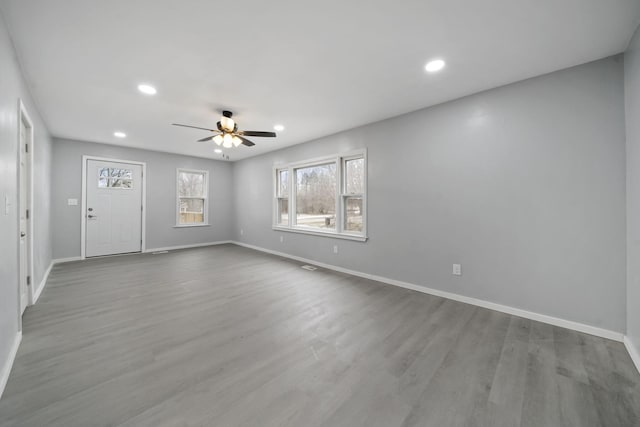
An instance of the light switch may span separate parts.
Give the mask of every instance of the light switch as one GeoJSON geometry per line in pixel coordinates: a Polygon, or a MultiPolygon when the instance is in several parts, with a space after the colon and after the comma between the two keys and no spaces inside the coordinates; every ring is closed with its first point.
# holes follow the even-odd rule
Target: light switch
{"type": "Polygon", "coordinates": [[[5,215],[9,215],[9,209],[10,205],[9,196],[7,195],[6,194],[4,198],[5,204],[5,215]]]}
{"type": "Polygon", "coordinates": [[[72,198],[68,199],[68,205],[71,206],[77,206],[78,204],[78,199],[75,199],[72,198]]]}
{"type": "Polygon", "coordinates": [[[461,276],[462,274],[461,268],[461,264],[453,264],[452,274],[454,275],[461,276]]]}

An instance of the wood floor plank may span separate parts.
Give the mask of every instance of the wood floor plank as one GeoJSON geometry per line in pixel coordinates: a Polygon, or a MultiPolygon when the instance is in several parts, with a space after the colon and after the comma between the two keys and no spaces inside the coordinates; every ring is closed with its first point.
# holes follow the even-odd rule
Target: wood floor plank
{"type": "Polygon", "coordinates": [[[513,317],[510,321],[509,326],[489,395],[489,401],[484,418],[484,425],[501,426],[519,426],[522,415],[522,408],[526,383],[529,345],[530,327],[531,321],[521,318],[513,317]]]}
{"type": "Polygon", "coordinates": [[[622,344],[497,312],[323,269],[312,272],[300,269],[300,263],[232,245],[223,245],[154,255],[147,254],[102,258],[56,265],[38,304],[27,309],[24,318],[24,337],[0,405],[0,426],[303,426],[640,426],[640,378],[622,344]]]}

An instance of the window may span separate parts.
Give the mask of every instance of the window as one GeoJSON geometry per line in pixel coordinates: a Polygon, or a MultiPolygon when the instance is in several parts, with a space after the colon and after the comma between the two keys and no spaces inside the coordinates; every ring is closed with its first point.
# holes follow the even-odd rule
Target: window
{"type": "Polygon", "coordinates": [[[276,225],[288,225],[288,211],[289,204],[288,197],[289,193],[288,188],[289,183],[288,170],[284,169],[277,171],[276,205],[276,225]]]}
{"type": "Polygon", "coordinates": [[[104,189],[109,188],[129,189],[133,188],[133,178],[131,169],[111,168],[98,168],[98,188],[104,189]]]}
{"type": "Polygon", "coordinates": [[[275,168],[274,228],[298,232],[316,234],[330,234],[338,237],[366,240],[366,161],[364,151],[352,154],[281,166],[275,168]]]}
{"type": "Polygon", "coordinates": [[[337,179],[335,162],[326,164],[318,165],[295,169],[296,201],[296,212],[295,223],[297,226],[321,229],[330,229],[335,230],[336,226],[335,222],[336,214],[336,185],[337,179]]]}
{"type": "Polygon", "coordinates": [[[208,225],[208,207],[207,203],[208,193],[208,171],[177,169],[177,226],[187,226],[208,225]]]}
{"type": "Polygon", "coordinates": [[[344,180],[344,187],[342,195],[344,212],[343,217],[343,226],[345,231],[358,233],[363,231],[363,216],[364,208],[363,204],[364,198],[364,179],[365,175],[364,166],[365,168],[364,158],[346,158],[343,160],[344,180]]]}

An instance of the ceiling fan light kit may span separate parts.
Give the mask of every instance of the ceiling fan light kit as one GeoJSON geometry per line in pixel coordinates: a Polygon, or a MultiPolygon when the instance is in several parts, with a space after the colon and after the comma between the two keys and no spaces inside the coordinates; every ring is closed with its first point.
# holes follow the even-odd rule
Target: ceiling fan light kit
{"type": "Polygon", "coordinates": [[[237,123],[232,118],[233,113],[231,111],[223,110],[221,120],[217,122],[217,130],[194,126],[174,123],[173,125],[177,126],[193,128],[209,131],[215,133],[215,135],[198,140],[198,142],[213,141],[216,145],[228,148],[237,147],[243,145],[251,147],[256,144],[245,138],[245,136],[264,137],[276,137],[276,132],[256,131],[239,131],[237,123]]]}
{"type": "Polygon", "coordinates": [[[233,138],[231,134],[229,133],[224,133],[223,140],[223,147],[227,148],[231,148],[233,146],[232,141],[233,138]]]}

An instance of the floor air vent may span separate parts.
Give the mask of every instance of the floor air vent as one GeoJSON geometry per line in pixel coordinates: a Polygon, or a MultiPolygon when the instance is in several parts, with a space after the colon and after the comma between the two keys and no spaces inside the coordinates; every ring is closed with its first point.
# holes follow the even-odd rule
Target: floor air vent
{"type": "Polygon", "coordinates": [[[313,271],[317,270],[317,267],[309,265],[305,265],[301,266],[301,268],[309,271],[313,271]]]}

